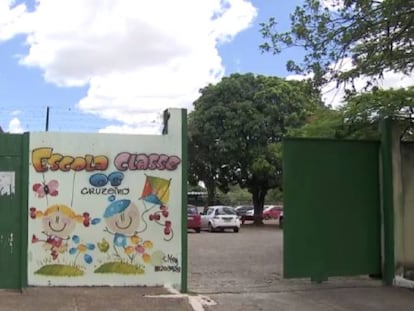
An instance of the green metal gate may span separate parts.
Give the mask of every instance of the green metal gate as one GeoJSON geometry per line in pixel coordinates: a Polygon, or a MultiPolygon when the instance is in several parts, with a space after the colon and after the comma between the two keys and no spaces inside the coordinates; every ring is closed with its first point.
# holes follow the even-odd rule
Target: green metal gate
{"type": "Polygon", "coordinates": [[[23,155],[28,153],[25,149],[27,145],[27,135],[21,135],[0,134],[0,289],[15,289],[24,287],[26,284],[26,274],[27,266],[26,262],[27,242],[27,204],[27,168],[23,166],[23,155]]]}
{"type": "Polygon", "coordinates": [[[322,140],[323,139],[285,139],[283,153],[284,163],[284,278],[310,277],[318,282],[330,276],[343,276],[377,274],[381,274],[381,234],[379,164],[379,142],[322,140]]]}

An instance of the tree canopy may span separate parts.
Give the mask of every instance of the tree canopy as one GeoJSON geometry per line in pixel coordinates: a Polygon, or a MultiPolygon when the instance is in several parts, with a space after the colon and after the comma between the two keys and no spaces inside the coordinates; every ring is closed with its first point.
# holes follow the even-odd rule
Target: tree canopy
{"type": "Polygon", "coordinates": [[[302,47],[305,51],[305,56],[301,62],[289,61],[287,67],[289,71],[304,74],[310,73],[314,74],[314,82],[319,86],[329,81],[334,80],[338,82],[351,82],[356,78],[363,75],[373,77],[367,82],[367,86],[371,86],[374,80],[382,77],[385,72],[392,71],[407,74],[411,73],[414,67],[414,4],[412,0],[305,0],[303,5],[297,7],[291,15],[290,31],[279,31],[277,21],[273,18],[261,25],[261,32],[265,41],[261,46],[261,50],[278,54],[284,49],[290,47],[302,47]]]}
{"type": "Polygon", "coordinates": [[[194,104],[194,108],[189,117],[189,139],[190,161],[189,170],[193,181],[203,180],[209,192],[216,186],[225,191],[229,190],[229,185],[237,184],[251,193],[256,216],[260,217],[266,195],[269,189],[277,188],[282,186],[281,140],[290,128],[302,126],[311,112],[322,105],[319,93],[307,81],[287,81],[280,78],[249,74],[233,74],[215,85],[209,85],[201,90],[201,96],[194,104]]]}
{"type": "MultiPolygon", "coordinates": [[[[341,139],[375,139],[379,138],[379,133],[378,128],[380,119],[387,117],[392,117],[400,120],[401,125],[412,130],[412,126],[414,115],[414,86],[408,88],[392,89],[384,90],[375,88],[371,91],[358,94],[350,97],[344,106],[338,109],[333,109],[329,107],[323,107],[317,110],[308,118],[307,122],[303,127],[295,129],[291,129],[288,134],[289,136],[302,137],[334,138],[341,139]]],[[[404,139],[412,140],[412,132],[404,132],[404,139]]]]}

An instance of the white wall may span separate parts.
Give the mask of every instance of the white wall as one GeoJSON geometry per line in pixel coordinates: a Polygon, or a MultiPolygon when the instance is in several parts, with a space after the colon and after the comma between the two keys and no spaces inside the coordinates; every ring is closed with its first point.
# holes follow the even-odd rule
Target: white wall
{"type": "Polygon", "coordinates": [[[160,285],[167,284],[180,287],[182,268],[181,222],[182,194],[182,156],[181,109],[170,109],[168,135],[150,135],[86,134],[40,132],[30,133],[29,195],[28,285],[76,286],[107,285],[115,286],[130,285],[160,285]],[[151,197],[161,199],[165,203],[151,202],[151,197]],[[140,160],[134,162],[135,155],[140,160]],[[150,163],[144,163],[147,158],[150,163]]]}

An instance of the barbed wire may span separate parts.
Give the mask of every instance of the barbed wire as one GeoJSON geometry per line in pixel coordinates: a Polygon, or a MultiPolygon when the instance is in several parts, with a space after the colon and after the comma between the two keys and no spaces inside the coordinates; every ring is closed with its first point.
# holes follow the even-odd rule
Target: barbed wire
{"type": "MultiPolygon", "coordinates": [[[[53,106],[49,106],[49,114],[47,117],[48,106],[36,107],[26,107],[20,106],[6,107],[0,104],[0,127],[7,132],[16,132],[16,128],[21,129],[17,132],[55,131],[59,132],[97,133],[110,126],[125,126],[120,121],[101,118],[91,113],[82,112],[75,108],[71,107],[53,106]],[[18,121],[11,121],[16,118],[18,121]]],[[[153,130],[151,133],[161,131],[162,125],[162,112],[160,111],[159,119],[151,121],[153,130]]],[[[146,134],[145,132],[140,132],[139,128],[137,133],[146,134]]],[[[137,131],[132,131],[136,133],[137,131]]]]}
{"type": "Polygon", "coordinates": [[[22,107],[24,106],[4,107],[0,107],[0,125],[6,132],[10,124],[11,121],[16,118],[19,122],[20,127],[25,131],[45,131],[47,122],[48,122],[48,130],[51,131],[90,132],[97,132],[101,129],[109,125],[118,125],[120,122],[106,120],[91,114],[81,112],[77,109],[64,107],[49,107],[49,114],[47,118],[47,106],[41,107],[22,107]]]}

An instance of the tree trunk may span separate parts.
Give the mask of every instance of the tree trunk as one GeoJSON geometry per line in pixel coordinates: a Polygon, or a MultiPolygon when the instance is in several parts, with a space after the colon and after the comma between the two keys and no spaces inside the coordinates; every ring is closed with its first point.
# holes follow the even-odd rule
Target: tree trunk
{"type": "Polygon", "coordinates": [[[263,221],[262,216],[264,203],[266,194],[267,194],[267,190],[264,190],[259,187],[258,188],[254,188],[252,192],[252,197],[254,209],[254,224],[257,225],[263,225],[263,221]]]}
{"type": "Polygon", "coordinates": [[[207,203],[206,201],[207,206],[215,205],[216,201],[216,186],[214,180],[212,181],[208,180],[205,180],[204,183],[207,190],[208,195],[207,198],[207,203]]]}

